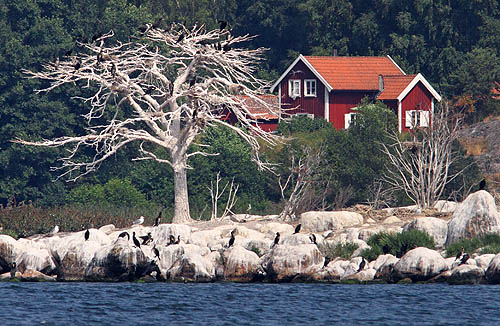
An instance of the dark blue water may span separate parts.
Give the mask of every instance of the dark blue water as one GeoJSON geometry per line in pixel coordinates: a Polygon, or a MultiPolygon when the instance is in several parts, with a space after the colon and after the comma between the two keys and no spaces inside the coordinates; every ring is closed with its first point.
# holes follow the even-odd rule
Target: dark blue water
{"type": "Polygon", "coordinates": [[[215,325],[437,325],[500,325],[500,286],[400,285],[344,285],[322,284],[237,284],[231,283],[189,284],[156,283],[148,284],[126,283],[0,283],[0,325],[215,325]]]}

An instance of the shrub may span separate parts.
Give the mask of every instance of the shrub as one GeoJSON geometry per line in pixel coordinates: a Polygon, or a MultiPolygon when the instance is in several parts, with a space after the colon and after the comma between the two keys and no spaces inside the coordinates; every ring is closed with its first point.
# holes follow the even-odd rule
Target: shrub
{"type": "Polygon", "coordinates": [[[481,237],[469,239],[465,239],[461,240],[449,245],[446,249],[446,257],[452,257],[456,256],[463,246],[465,252],[471,253],[476,251],[482,254],[496,254],[500,252],[500,235],[496,234],[488,234],[481,237]]]}
{"type": "Polygon", "coordinates": [[[350,258],[355,250],[358,249],[358,245],[350,242],[333,244],[331,243],[325,242],[318,245],[318,247],[321,252],[327,259],[331,260],[337,257],[340,257],[344,259],[350,259],[350,258]]]}
{"type": "Polygon", "coordinates": [[[364,249],[360,255],[370,261],[375,259],[382,254],[391,254],[397,257],[401,257],[408,251],[417,247],[426,247],[431,249],[435,248],[434,240],[429,234],[424,231],[416,230],[411,230],[398,233],[389,233],[383,232],[375,234],[368,239],[367,243],[372,248],[368,249],[364,249]]]}

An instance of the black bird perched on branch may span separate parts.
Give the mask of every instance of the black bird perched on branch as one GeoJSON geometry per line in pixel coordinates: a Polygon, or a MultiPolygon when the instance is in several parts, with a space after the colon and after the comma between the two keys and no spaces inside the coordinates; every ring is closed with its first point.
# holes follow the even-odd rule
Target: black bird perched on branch
{"type": "Polygon", "coordinates": [[[223,21],[218,21],[219,25],[220,31],[224,30],[225,27],[226,29],[227,25],[227,21],[225,21],[221,20],[223,21]]]}
{"type": "Polygon", "coordinates": [[[182,31],[178,38],[176,42],[176,44],[181,42],[184,38],[185,36],[183,32],[182,31]]]}
{"type": "Polygon", "coordinates": [[[85,241],[89,240],[90,234],[90,233],[89,229],[87,229],[84,235],[85,241]]]}
{"type": "Polygon", "coordinates": [[[93,35],[91,40],[93,41],[91,42],[95,42],[95,41],[103,36],[103,33],[98,33],[94,35],[93,35]]]}
{"type": "Polygon", "coordinates": [[[359,265],[357,272],[359,272],[363,270],[366,264],[366,262],[363,256],[362,259],[362,260],[359,265]]]}
{"type": "Polygon", "coordinates": [[[152,26],[152,28],[156,28],[155,29],[159,28],[162,22],[163,18],[164,17],[160,17],[152,26]]]}
{"type": "Polygon", "coordinates": [[[146,236],[141,236],[138,238],[142,239],[142,245],[146,245],[150,243],[153,239],[151,233],[152,232],[148,232],[146,236]]]}
{"type": "Polygon", "coordinates": [[[116,63],[112,63],[111,73],[113,77],[116,75],[117,68],[115,64],[116,63]]]}
{"type": "Polygon", "coordinates": [[[70,56],[72,53],[73,49],[69,49],[69,50],[65,52],[64,56],[70,56]]]}
{"type": "Polygon", "coordinates": [[[479,190],[484,190],[486,186],[486,179],[482,179],[480,183],[479,184],[479,190]]]}
{"type": "Polygon", "coordinates": [[[80,69],[81,67],[81,60],[79,57],[76,61],[75,65],[74,63],[74,68],[76,71],[80,69]]]}
{"type": "Polygon", "coordinates": [[[229,248],[234,244],[235,240],[235,235],[234,237],[235,230],[232,230],[231,233],[231,237],[228,244],[228,248],[229,248]]]}
{"type": "Polygon", "coordinates": [[[118,237],[121,238],[127,237],[128,240],[130,240],[130,236],[127,232],[123,232],[121,233],[120,233],[118,237]]]}
{"type": "Polygon", "coordinates": [[[156,219],[155,220],[154,225],[152,226],[156,227],[160,225],[159,224],[161,223],[162,214],[162,211],[160,211],[156,219]]]}
{"type": "Polygon", "coordinates": [[[301,224],[299,223],[296,227],[294,233],[294,234],[299,233],[301,228],[301,224]]]}
{"type": "Polygon", "coordinates": [[[152,250],[154,254],[158,259],[159,260],[161,260],[160,257],[159,251],[156,247],[155,245],[152,249],[152,250]]]}
{"type": "Polygon", "coordinates": [[[227,52],[231,50],[231,45],[229,43],[225,43],[223,46],[223,52],[227,52]]]}
{"type": "Polygon", "coordinates": [[[134,231],[133,234],[133,242],[136,247],[140,248],[141,245],[138,239],[136,238],[135,233],[134,231]]]}
{"type": "Polygon", "coordinates": [[[280,233],[278,232],[276,232],[276,234],[273,244],[272,243],[271,248],[275,248],[273,247],[278,244],[280,239],[280,233]]]}

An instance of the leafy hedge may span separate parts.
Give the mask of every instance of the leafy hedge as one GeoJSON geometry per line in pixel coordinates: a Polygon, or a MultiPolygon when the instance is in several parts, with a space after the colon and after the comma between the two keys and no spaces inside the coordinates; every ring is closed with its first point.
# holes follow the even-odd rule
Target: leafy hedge
{"type": "Polygon", "coordinates": [[[471,253],[476,251],[480,254],[496,254],[500,252],[500,235],[496,234],[488,234],[481,237],[470,239],[465,239],[461,240],[449,245],[446,249],[446,257],[452,257],[456,256],[463,246],[465,252],[471,253]]]}
{"type": "Polygon", "coordinates": [[[375,234],[368,239],[367,244],[372,248],[368,249],[364,249],[361,253],[362,256],[370,261],[376,259],[379,255],[386,254],[391,254],[399,258],[403,256],[408,251],[417,247],[426,247],[431,249],[435,248],[434,240],[428,233],[418,230],[411,230],[407,231],[404,231],[400,233],[389,233],[383,232],[375,234]]]}

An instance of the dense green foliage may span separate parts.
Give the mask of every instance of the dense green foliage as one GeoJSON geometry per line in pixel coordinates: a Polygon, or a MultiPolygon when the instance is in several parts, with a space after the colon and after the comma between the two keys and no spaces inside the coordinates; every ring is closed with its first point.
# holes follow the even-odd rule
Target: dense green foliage
{"type": "Polygon", "coordinates": [[[426,247],[434,250],[435,245],[432,236],[423,231],[417,230],[411,230],[407,231],[404,231],[400,233],[389,233],[383,232],[375,234],[368,239],[367,244],[372,248],[364,249],[361,253],[362,256],[370,261],[375,259],[382,254],[391,254],[397,257],[401,257],[408,251],[417,247],[426,247]]]}
{"type": "Polygon", "coordinates": [[[341,242],[334,244],[328,242],[324,242],[320,244],[319,243],[318,248],[326,259],[330,261],[338,257],[349,260],[356,249],[358,249],[358,245],[350,242],[342,243],[341,242]]]}
{"type": "Polygon", "coordinates": [[[477,252],[480,254],[496,254],[500,252],[500,235],[496,234],[489,234],[476,238],[468,239],[464,239],[451,244],[446,248],[446,257],[455,257],[460,251],[463,246],[465,252],[472,254],[473,252],[477,252]]]}
{"type": "MultiPolygon", "coordinates": [[[[173,202],[172,172],[170,167],[149,161],[133,162],[135,148],[130,146],[103,164],[96,173],[71,183],[53,179],[58,175],[49,171],[64,153],[64,148],[50,150],[17,145],[10,142],[13,138],[38,139],[81,134],[86,122],[80,117],[87,104],[73,98],[86,92],[77,85],[67,85],[48,94],[36,94],[34,90],[44,86],[44,82],[25,78],[21,69],[40,70],[42,64],[53,60],[75,46],[75,40],[88,39],[98,33],[114,30],[116,41],[130,41],[140,25],[163,16],[165,24],[176,21],[190,26],[196,22],[206,24],[207,28],[215,28],[220,20],[227,20],[234,35],[250,34],[258,35],[249,46],[271,48],[258,75],[271,79],[276,78],[299,53],[307,55],[331,55],[335,49],[339,55],[389,55],[408,73],[421,72],[444,96],[462,98],[473,97],[474,118],[497,112],[499,104],[489,96],[494,80],[499,80],[500,12],[498,1],[395,1],[243,0],[150,1],[140,0],[67,1],[61,0],[18,0],[0,2],[0,176],[0,205],[31,201],[43,207],[70,204],[99,204],[110,195],[104,189],[114,182],[130,182],[122,188],[125,196],[113,199],[113,205],[141,205],[145,200],[170,210],[173,202]]],[[[267,157],[280,163],[288,162],[290,148],[299,151],[307,145],[324,152],[322,168],[317,176],[329,181],[329,190],[326,196],[327,203],[337,207],[366,200],[370,184],[379,177],[385,166],[385,158],[379,154],[379,143],[384,141],[384,132],[392,127],[393,116],[378,104],[366,104],[348,131],[337,131],[322,120],[305,120],[299,123],[281,124],[279,130],[283,135],[295,137],[291,144],[266,152],[267,157]]],[[[257,170],[250,160],[250,149],[235,134],[216,129],[207,131],[203,139],[218,156],[197,158],[188,162],[193,168],[188,177],[193,217],[206,216],[210,183],[220,171],[223,184],[232,180],[240,186],[235,211],[242,212],[252,203],[252,213],[272,212],[280,200],[280,194],[275,177],[257,170]]]]}

